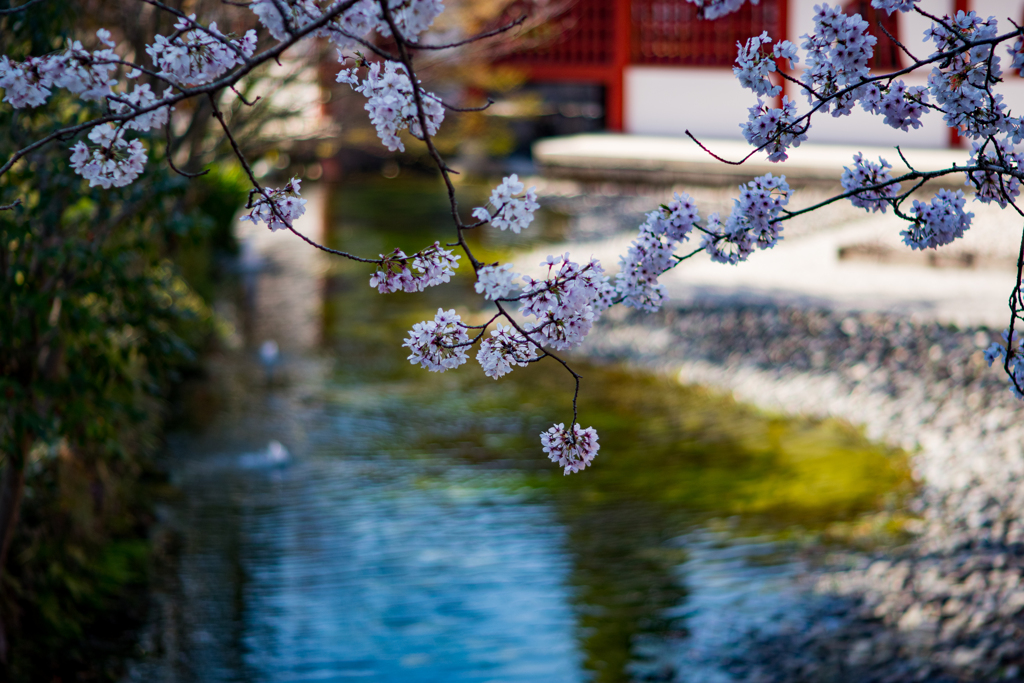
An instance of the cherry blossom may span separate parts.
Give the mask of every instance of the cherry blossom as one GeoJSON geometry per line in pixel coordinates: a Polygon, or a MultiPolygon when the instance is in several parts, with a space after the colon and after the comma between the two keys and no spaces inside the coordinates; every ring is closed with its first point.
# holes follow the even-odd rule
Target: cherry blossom
{"type": "MultiPolygon", "coordinates": [[[[127,114],[139,111],[157,104],[161,101],[152,91],[149,84],[135,84],[132,93],[122,97],[120,102],[112,98],[111,106],[114,111],[121,114],[127,114]]],[[[171,107],[163,106],[143,114],[136,115],[125,122],[124,127],[133,130],[144,132],[165,125],[168,120],[171,107]]],[[[169,88],[163,92],[163,99],[171,97],[173,91],[169,88]]]]}
{"type": "Polygon", "coordinates": [[[877,38],[869,33],[867,23],[857,14],[850,16],[845,15],[839,6],[832,7],[825,3],[815,6],[815,32],[804,36],[803,49],[807,51],[807,68],[801,76],[808,102],[824,113],[830,111],[835,118],[848,114],[862,91],[855,89],[842,95],[838,94],[849,86],[858,84],[868,77],[870,64],[877,38]]]}
{"type": "MultiPolygon", "coordinates": [[[[125,136],[168,126],[172,109],[167,102],[232,86],[250,71],[308,37],[332,44],[344,64],[352,50],[400,53],[402,61],[370,61],[356,52],[356,68],[343,68],[336,77],[366,99],[365,107],[381,141],[390,151],[404,151],[403,130],[422,140],[436,134],[445,117],[445,105],[416,78],[410,57],[443,8],[440,0],[255,0],[248,4],[256,21],[283,45],[258,55],[256,30],[223,34],[214,23],[204,24],[194,15],[175,14],[173,34],[155,36],[146,49],[165,85],[130,82],[147,69],[119,57],[110,31],[98,29],[96,51],[74,40],[59,52],[15,61],[0,54],[0,83],[6,104],[18,109],[44,106],[57,87],[101,106],[112,123],[83,120],[69,134],[88,130],[88,137],[71,146],[71,168],[94,186],[121,187],[139,178],[148,157],[142,141],[125,136]]],[[[901,132],[922,127],[927,110],[939,110],[946,125],[972,141],[971,171],[955,165],[936,174],[910,170],[903,179],[926,180],[962,172],[977,201],[1007,206],[1020,195],[1024,119],[1012,114],[997,89],[1005,76],[996,45],[1005,43],[1011,69],[1024,69],[1024,39],[1011,32],[999,38],[996,19],[962,11],[933,23],[924,35],[936,48],[926,61],[916,61],[908,71],[928,72],[926,87],[870,73],[876,42],[865,19],[824,3],[815,7],[813,32],[801,37],[802,56],[791,41],[774,41],[765,31],[739,44],[733,75],[758,98],[741,127],[745,139],[777,163],[787,159],[789,149],[808,139],[812,115],[846,116],[857,104],[901,132]],[[802,59],[806,68],[798,78],[807,101],[806,114],[782,91],[779,68],[785,61],[792,70],[802,59]]],[[[714,212],[703,221],[691,197],[679,194],[647,213],[613,280],[596,260],[574,263],[567,254],[547,258],[543,277],[520,277],[509,264],[481,265],[463,239],[466,226],[456,219],[456,240],[476,269],[475,290],[489,301],[519,302],[520,323],[499,303],[496,329],[471,340],[456,311],[440,309],[433,320],[416,324],[405,340],[410,362],[438,372],[466,363],[469,346],[480,343],[476,356],[487,376],[498,379],[517,367],[580,344],[605,309],[618,302],[644,310],[658,310],[668,296],[660,276],[703,248],[716,263],[736,264],[780,241],[791,191],[785,179],[768,174],[743,185],[727,217],[714,212]],[[695,229],[702,236],[698,245],[690,242],[695,229]]],[[[854,206],[873,212],[891,209],[909,223],[900,236],[913,249],[937,248],[963,235],[973,221],[963,191],[940,190],[930,202],[913,201],[909,211],[887,160],[869,161],[858,153],[840,181],[854,206]]],[[[380,292],[416,292],[450,281],[462,257],[436,243],[410,255],[398,248],[376,260],[355,257],[377,265],[368,283],[380,292]]],[[[517,234],[530,226],[539,207],[536,191],[511,174],[492,190],[487,205],[473,209],[474,219],[517,234]]],[[[266,224],[272,231],[287,228],[306,210],[297,178],[280,189],[255,187],[242,220],[266,224]]],[[[574,424],[571,430],[557,424],[541,436],[546,452],[568,472],[585,468],[597,451],[597,433],[574,424]]],[[[1002,358],[1017,386],[1024,386],[1024,351],[1005,337],[985,354],[990,363],[1002,358]]],[[[703,21],[738,10],[745,0],[689,0],[703,21]]],[[[917,0],[872,0],[872,7],[891,13],[917,10],[917,0]]]]}
{"type": "Polygon", "coordinates": [[[785,161],[788,157],[786,150],[791,147],[797,147],[808,138],[804,129],[794,125],[797,118],[796,104],[787,97],[783,95],[781,108],[770,108],[759,98],[757,104],[749,109],[748,122],[740,124],[744,136],[751,145],[764,148],[770,161],[777,162],[785,161]]]}
{"type": "Polygon", "coordinates": [[[93,146],[79,140],[72,148],[71,165],[74,171],[90,182],[90,187],[99,186],[106,190],[112,187],[123,187],[134,181],[141,173],[147,160],[147,154],[145,148],[139,140],[128,141],[124,139],[124,129],[115,127],[109,123],[96,126],[87,135],[93,146]]]}
{"type": "Polygon", "coordinates": [[[14,62],[6,56],[0,56],[0,86],[6,90],[3,101],[10,104],[16,109],[41,106],[49,98],[53,81],[50,57],[36,58],[31,57],[20,63],[14,62]]]}
{"type": "Polygon", "coordinates": [[[248,5],[256,15],[261,24],[266,28],[276,40],[282,41],[287,39],[291,33],[318,19],[321,15],[321,11],[317,3],[312,0],[256,0],[248,5]]]}
{"type": "Polygon", "coordinates": [[[1007,140],[998,140],[994,142],[972,142],[971,165],[987,166],[993,169],[999,169],[1005,172],[987,171],[967,171],[965,184],[975,188],[975,200],[984,203],[996,202],[1003,209],[1020,194],[1020,181],[1012,172],[1020,172],[1024,166],[1024,154],[1017,152],[1007,140]]]}
{"type": "MultiPolygon", "coordinates": [[[[854,168],[845,167],[841,180],[844,190],[850,191],[881,184],[891,181],[892,177],[889,171],[893,166],[887,161],[879,156],[879,164],[863,159],[862,153],[857,153],[854,157],[854,168]]],[[[854,206],[874,212],[878,211],[885,213],[889,204],[886,200],[896,196],[901,187],[899,183],[893,183],[883,188],[859,193],[851,196],[850,201],[854,206]]]]}
{"type": "MultiPolygon", "coordinates": [[[[250,8],[275,39],[283,42],[292,34],[318,19],[341,3],[325,0],[257,0],[250,4],[250,8]]],[[[338,15],[323,28],[312,33],[314,37],[330,39],[339,49],[349,49],[359,45],[359,39],[374,31],[386,38],[391,36],[391,30],[384,16],[379,2],[374,0],[358,0],[338,15]]],[[[393,21],[401,34],[408,39],[414,39],[429,28],[444,8],[440,0],[388,0],[388,7],[393,21]]]]}
{"type": "Polygon", "coordinates": [[[516,287],[514,281],[522,276],[512,271],[512,264],[499,265],[482,267],[477,273],[477,281],[475,285],[475,290],[491,300],[497,300],[508,296],[516,287]]]}
{"type": "MultiPolygon", "coordinates": [[[[989,93],[990,84],[1001,77],[1000,58],[992,53],[992,45],[981,45],[957,52],[933,68],[928,79],[930,92],[944,112],[944,120],[948,126],[961,129],[961,134],[970,137],[978,137],[1010,132],[1013,123],[1007,119],[1001,95],[989,93]]],[[[983,20],[973,12],[958,11],[954,17],[948,19],[953,31],[934,23],[925,34],[936,44],[937,52],[932,55],[962,47],[965,41],[977,41],[996,37],[997,23],[993,17],[983,20]]]]}
{"type": "Polygon", "coordinates": [[[411,364],[418,364],[433,372],[442,372],[460,366],[467,361],[466,343],[470,342],[465,328],[461,322],[461,317],[452,310],[445,311],[439,308],[434,320],[416,323],[402,345],[412,351],[408,357],[411,364]]]}
{"type": "Polygon", "coordinates": [[[521,311],[523,315],[537,318],[537,322],[529,322],[526,327],[532,338],[559,351],[579,344],[592,328],[596,313],[593,304],[602,292],[607,279],[599,262],[595,258],[583,266],[571,261],[567,253],[561,256],[550,256],[540,265],[548,267],[548,274],[542,281],[528,276],[523,278],[525,283],[521,297],[521,311]]]}
{"type": "Polygon", "coordinates": [[[734,200],[734,209],[723,224],[718,214],[710,215],[702,245],[714,261],[733,265],[748,258],[755,248],[764,250],[773,247],[781,237],[782,225],[776,220],[784,207],[788,203],[791,192],[784,176],[775,177],[768,173],[740,187],[740,197],[734,200]]]}
{"type": "Polygon", "coordinates": [[[620,257],[620,270],[616,277],[615,292],[621,296],[624,304],[641,310],[656,311],[661,307],[666,295],[665,288],[658,281],[658,276],[674,264],[674,249],[681,242],[687,240],[694,226],[699,221],[699,214],[695,203],[689,195],[676,193],[671,202],[657,210],[647,214],[645,222],[641,225],[639,238],[634,240],[626,254],[620,257]]]}
{"type": "Polygon", "coordinates": [[[537,357],[537,347],[524,336],[511,326],[505,326],[498,324],[495,330],[491,331],[491,336],[482,342],[476,358],[487,376],[492,378],[497,379],[509,373],[514,365],[524,367],[537,357]]]}
{"type": "Polygon", "coordinates": [[[970,226],[974,214],[963,210],[965,199],[961,189],[954,192],[941,188],[929,204],[914,200],[911,213],[914,222],[900,233],[905,243],[913,249],[935,248],[947,244],[960,237],[970,226]]]}
{"type": "Polygon", "coordinates": [[[380,293],[390,293],[398,291],[411,292],[419,292],[429,287],[449,282],[461,257],[441,247],[438,241],[433,245],[411,256],[398,249],[386,256],[382,254],[379,267],[370,280],[370,286],[377,288],[380,293]]]}
{"type": "Polygon", "coordinates": [[[766,49],[773,42],[766,31],[757,36],[752,37],[740,47],[733,71],[742,86],[751,90],[758,96],[774,97],[781,93],[782,86],[771,82],[769,74],[779,71],[775,59],[787,59],[791,68],[799,61],[794,44],[788,41],[782,41],[773,46],[771,50],[766,49]]]}
{"type": "Polygon", "coordinates": [[[872,7],[884,10],[890,15],[895,12],[909,12],[913,10],[919,0],[872,0],[872,7]]]}
{"type": "MultiPolygon", "coordinates": [[[[411,82],[402,64],[387,60],[382,71],[380,61],[369,65],[367,76],[360,84],[352,69],[343,69],[338,75],[336,81],[351,85],[354,90],[364,95],[368,100],[365,106],[382,142],[391,151],[404,151],[405,147],[398,134],[406,128],[417,138],[423,137],[411,82]]],[[[428,134],[435,135],[444,117],[444,109],[439,98],[435,95],[420,88],[420,98],[423,106],[428,134]]]]}
{"type": "MultiPolygon", "coordinates": [[[[434,20],[444,9],[443,3],[439,0],[389,0],[388,5],[395,23],[400,33],[409,38],[415,38],[428,29],[432,24],[434,20]]],[[[384,37],[391,37],[390,27],[381,19],[377,27],[378,32],[384,37]]]]}
{"type": "Polygon", "coordinates": [[[205,28],[196,22],[196,15],[192,14],[174,24],[175,33],[169,38],[156,34],[154,43],[146,47],[146,51],[160,71],[161,76],[178,85],[197,85],[211,82],[252,56],[256,48],[256,32],[250,29],[241,39],[235,40],[219,32],[215,21],[205,28]]]}
{"type": "Polygon", "coordinates": [[[524,191],[525,187],[523,183],[519,181],[517,174],[511,174],[502,181],[491,193],[489,201],[494,210],[493,215],[484,207],[476,207],[471,214],[480,221],[489,221],[492,226],[504,231],[508,229],[518,234],[532,223],[535,211],[539,208],[535,186],[524,191]]]}
{"type": "Polygon", "coordinates": [[[581,471],[591,464],[598,452],[600,447],[596,430],[591,427],[582,429],[578,423],[574,424],[570,433],[565,428],[564,423],[560,423],[540,434],[543,451],[548,454],[550,460],[558,464],[564,468],[564,475],[581,471]]]}
{"type": "Polygon", "coordinates": [[[620,270],[616,275],[616,290],[622,297],[624,304],[641,310],[656,311],[662,306],[667,294],[664,286],[658,282],[658,276],[673,264],[673,245],[642,227],[640,235],[630,246],[626,254],[620,257],[620,270]]]}
{"type": "Polygon", "coordinates": [[[53,84],[77,94],[85,101],[101,101],[112,94],[112,88],[118,83],[111,75],[118,68],[119,57],[109,48],[113,47],[109,32],[104,29],[99,29],[96,36],[109,47],[92,52],[85,49],[80,41],[73,41],[65,52],[49,59],[47,65],[53,84]]]}
{"type": "Polygon", "coordinates": [[[884,123],[893,127],[904,131],[921,127],[920,117],[925,112],[928,101],[928,90],[923,86],[908,86],[901,80],[896,80],[887,88],[883,90],[876,84],[868,84],[863,90],[861,105],[863,109],[872,113],[884,115],[884,123]]]}
{"type": "MultiPolygon", "coordinates": [[[[734,12],[741,8],[746,0],[687,0],[698,7],[698,19],[713,20],[734,12]]],[[[760,0],[750,0],[750,4],[757,5],[760,0]]]]}
{"type": "Polygon", "coordinates": [[[1008,353],[1010,355],[1008,365],[1011,380],[1009,390],[1019,399],[1024,399],[1024,394],[1021,390],[1024,386],[1024,355],[1021,348],[1021,335],[1019,330],[1014,330],[1012,336],[1008,328],[1002,334],[1002,343],[994,342],[984,351],[984,358],[990,367],[997,362],[1004,363],[1008,353]]]}
{"type": "Polygon", "coordinates": [[[253,191],[251,196],[254,198],[246,208],[250,209],[249,213],[241,217],[240,221],[250,221],[255,224],[266,223],[271,231],[290,228],[294,225],[294,221],[304,214],[306,201],[300,197],[300,179],[292,178],[290,182],[280,189],[264,188],[264,192],[253,191]]]}

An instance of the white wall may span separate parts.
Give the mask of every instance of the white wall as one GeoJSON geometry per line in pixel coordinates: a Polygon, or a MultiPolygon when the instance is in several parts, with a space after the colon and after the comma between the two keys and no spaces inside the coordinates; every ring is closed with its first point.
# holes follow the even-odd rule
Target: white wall
{"type": "MultiPolygon", "coordinates": [[[[741,139],[740,124],[746,120],[747,109],[756,102],[756,96],[740,87],[730,69],[650,66],[633,66],[627,68],[625,75],[625,121],[627,133],[682,136],[687,128],[699,137],[741,139]]],[[[858,108],[851,115],[837,119],[827,115],[815,116],[810,134],[810,141],[826,143],[869,144],[876,146],[903,145],[909,147],[946,147],[949,143],[949,134],[938,114],[929,113],[922,117],[924,124],[919,130],[905,132],[886,126],[882,117],[864,112],[858,108]]],[[[924,39],[924,32],[931,22],[927,18],[911,13],[899,15],[901,40],[915,56],[925,57],[935,48],[924,39]]],[[[787,31],[789,39],[799,45],[802,36],[813,31],[814,6],[824,0],[790,0],[787,31]]],[[[974,0],[973,8],[980,13],[991,14],[1000,19],[1000,30],[1011,30],[1006,18],[1024,19],[1024,0],[974,0]]],[[[1024,114],[1024,78],[1008,73],[999,88],[1011,110],[1017,115],[1024,114]]],[[[921,0],[920,7],[931,14],[942,15],[952,13],[954,0],[921,0]]],[[[808,102],[791,83],[786,92],[804,112],[808,102]]],[[[926,72],[903,79],[910,85],[924,85],[928,76],[926,72]]],[[[1008,56],[1001,54],[1004,65],[1008,63],[1008,56]]]]}
{"type": "Polygon", "coordinates": [[[645,66],[634,65],[626,68],[624,76],[624,110],[626,131],[633,134],[682,136],[687,128],[699,138],[742,139],[740,124],[747,120],[747,109],[756,103],[756,96],[740,86],[730,69],[716,68],[645,66]]]}
{"type": "MultiPolygon", "coordinates": [[[[898,145],[917,148],[948,147],[949,135],[940,116],[933,112],[926,113],[922,118],[923,126],[918,129],[905,132],[885,125],[883,117],[865,112],[857,107],[851,115],[836,119],[829,114],[814,116],[809,134],[809,142],[844,144],[871,144],[877,146],[898,145]]],[[[899,38],[912,54],[922,59],[935,49],[924,38],[924,31],[930,24],[929,20],[914,13],[900,13],[899,18],[899,38]]],[[[788,38],[800,47],[802,36],[814,32],[814,4],[821,4],[821,0],[791,0],[788,18],[788,38]]],[[[928,13],[940,16],[951,13],[954,7],[954,0],[921,0],[919,6],[928,13]]],[[[787,91],[790,97],[795,98],[801,111],[806,111],[807,97],[798,94],[798,88],[794,86],[787,91]]],[[[903,78],[908,85],[926,85],[927,77],[926,73],[903,78]]],[[[841,4],[839,0],[827,4],[841,4]]],[[[983,0],[994,3],[1000,0],[983,0]]]]}

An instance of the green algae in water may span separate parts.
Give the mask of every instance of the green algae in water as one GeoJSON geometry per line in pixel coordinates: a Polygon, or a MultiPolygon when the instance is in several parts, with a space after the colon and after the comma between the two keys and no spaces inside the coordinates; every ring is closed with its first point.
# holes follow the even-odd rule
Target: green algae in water
{"type": "MultiPolygon", "coordinates": [[[[523,469],[528,485],[553,492],[581,507],[635,502],[712,517],[740,515],[778,529],[794,525],[816,530],[894,505],[912,488],[907,454],[869,441],[860,431],[843,422],[769,415],[714,392],[633,371],[572,362],[584,378],[579,403],[580,424],[597,428],[602,448],[592,468],[565,478],[542,452],[538,434],[553,423],[570,423],[573,380],[557,363],[547,361],[516,370],[497,382],[483,376],[473,357],[464,367],[439,375],[409,365],[401,341],[413,323],[431,317],[438,307],[476,310],[481,301],[472,290],[471,270],[465,263],[451,283],[416,294],[380,295],[369,287],[365,265],[339,263],[328,283],[324,335],[343,359],[338,378],[342,383],[374,383],[377,396],[386,396],[390,409],[408,412],[411,430],[400,438],[389,434],[389,442],[416,450],[436,449],[474,461],[502,461],[523,469]]],[[[440,183],[430,179],[349,182],[332,194],[335,222],[331,245],[363,254],[434,241],[452,221],[440,183]]],[[[490,255],[508,253],[513,243],[495,230],[472,233],[473,247],[490,255]]],[[[463,212],[486,201],[487,187],[461,187],[463,212]]],[[[536,241],[558,224],[557,217],[546,216],[529,239],[536,241]]]]}

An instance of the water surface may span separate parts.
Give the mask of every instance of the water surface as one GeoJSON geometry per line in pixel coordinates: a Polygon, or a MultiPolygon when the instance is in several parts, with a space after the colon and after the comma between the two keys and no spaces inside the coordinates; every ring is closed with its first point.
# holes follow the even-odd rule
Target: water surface
{"type": "MultiPolygon", "coordinates": [[[[194,426],[174,436],[168,454],[179,495],[163,506],[164,529],[179,542],[174,562],[162,578],[142,659],[133,668],[135,680],[227,681],[520,682],[534,681],[733,680],[723,662],[747,632],[791,628],[812,617],[816,598],[800,588],[807,537],[893,504],[907,483],[905,460],[841,425],[765,416],[713,393],[616,368],[579,366],[585,379],[580,421],[600,430],[602,448],[593,468],[568,478],[544,458],[537,435],[553,423],[571,419],[570,378],[552,363],[536,364],[495,383],[472,363],[441,376],[409,366],[400,345],[405,330],[441,306],[477,313],[468,277],[420,295],[379,295],[368,287],[365,268],[320,258],[288,236],[257,233],[256,244],[267,265],[221,304],[221,312],[238,327],[244,347],[211,358],[211,380],[190,395],[194,426]],[[284,353],[270,373],[257,362],[256,347],[274,338],[284,353]]],[[[445,210],[432,183],[366,181],[328,189],[331,244],[362,254],[429,244],[445,210]]],[[[563,235],[571,219],[547,214],[534,232],[534,243],[563,235]]],[[[498,256],[513,247],[505,235],[479,237],[481,251],[498,256]]]]}

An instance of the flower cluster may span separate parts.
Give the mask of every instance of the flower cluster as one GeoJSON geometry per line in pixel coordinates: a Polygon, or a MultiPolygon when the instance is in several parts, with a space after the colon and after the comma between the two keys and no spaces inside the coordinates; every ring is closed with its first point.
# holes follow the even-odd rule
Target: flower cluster
{"type": "Polygon", "coordinates": [[[969,227],[974,214],[964,211],[965,199],[962,190],[954,192],[941,188],[929,204],[914,200],[912,212],[914,222],[900,234],[905,243],[913,249],[918,250],[943,246],[962,236],[969,227]]]}
{"type": "Polygon", "coordinates": [[[782,210],[788,203],[791,192],[784,176],[775,177],[768,173],[740,187],[740,197],[734,200],[734,207],[726,221],[722,223],[717,213],[710,216],[701,246],[707,251],[713,261],[728,264],[734,264],[747,259],[755,247],[762,250],[772,248],[781,238],[782,225],[776,221],[782,210]]]}
{"type": "MultiPolygon", "coordinates": [[[[714,20],[739,10],[746,0],[687,0],[698,7],[697,18],[705,20],[714,20]]],[[[760,0],[750,0],[750,4],[757,5],[760,0]]]]}
{"type": "Polygon", "coordinates": [[[640,227],[640,235],[631,244],[627,253],[620,258],[620,271],[616,275],[615,291],[626,305],[642,310],[655,311],[661,307],[665,297],[665,287],[658,282],[658,277],[677,262],[672,254],[678,243],[687,240],[700,216],[691,196],[675,194],[671,202],[648,214],[645,221],[640,227]]]}
{"type": "Polygon", "coordinates": [[[419,292],[428,287],[449,282],[458,266],[458,262],[461,257],[441,247],[438,241],[433,245],[411,256],[398,249],[386,256],[382,254],[378,269],[370,279],[370,286],[375,288],[381,293],[390,293],[399,291],[410,292],[419,292]]]}
{"type": "Polygon", "coordinates": [[[250,197],[249,213],[241,217],[240,221],[250,221],[256,224],[262,222],[267,224],[271,231],[276,231],[280,229],[290,229],[296,220],[305,213],[306,200],[300,197],[300,180],[293,178],[282,189],[264,188],[262,192],[253,190],[250,197]]]}
{"type": "MultiPolygon", "coordinates": [[[[411,134],[420,139],[424,137],[416,107],[412,84],[402,64],[386,61],[382,71],[380,62],[371,63],[366,77],[360,85],[353,69],[344,69],[338,74],[337,81],[350,84],[355,91],[364,95],[368,99],[365,106],[382,142],[391,151],[405,151],[404,145],[398,135],[404,129],[408,128],[411,134]]],[[[439,97],[422,89],[418,86],[428,134],[435,135],[444,117],[444,110],[439,97]]]]}
{"type": "Polygon", "coordinates": [[[919,0],[872,0],[872,7],[884,10],[890,15],[894,12],[909,12],[913,10],[919,0]]]}
{"type": "Polygon", "coordinates": [[[5,89],[4,101],[10,104],[16,109],[41,106],[50,97],[53,80],[50,68],[50,58],[29,58],[20,63],[10,60],[5,56],[0,56],[0,87],[5,89]]]}
{"type": "Polygon", "coordinates": [[[477,355],[477,359],[484,371],[485,375],[494,379],[498,379],[511,371],[514,365],[524,367],[537,357],[537,347],[524,336],[512,327],[499,324],[495,330],[491,332],[491,337],[482,342],[477,355]]]}
{"type": "Polygon", "coordinates": [[[80,141],[70,148],[72,152],[70,163],[75,172],[90,182],[90,187],[99,186],[106,190],[112,187],[123,187],[134,181],[141,173],[147,160],[146,149],[139,140],[128,141],[124,139],[124,129],[115,127],[109,123],[93,127],[88,136],[92,146],[80,141]]]}
{"type": "Polygon", "coordinates": [[[868,77],[877,38],[868,32],[869,24],[858,14],[846,16],[839,6],[834,7],[824,4],[815,6],[815,32],[805,36],[802,46],[806,51],[808,67],[800,77],[810,104],[819,105],[819,111],[828,112],[837,117],[849,114],[854,103],[861,95],[857,88],[836,97],[838,93],[851,86],[855,86],[868,77]]]}
{"type": "Polygon", "coordinates": [[[512,174],[504,179],[492,192],[489,199],[489,203],[494,209],[493,215],[484,207],[476,207],[471,214],[480,221],[489,221],[492,226],[504,230],[508,229],[517,234],[531,224],[534,217],[534,213],[539,207],[535,188],[531,187],[524,192],[524,184],[519,181],[517,174],[512,174]]]}
{"type": "Polygon", "coordinates": [[[874,83],[866,85],[862,90],[861,106],[867,112],[884,115],[884,123],[900,130],[907,131],[911,128],[917,129],[922,125],[920,118],[926,109],[928,101],[928,90],[923,86],[908,86],[901,80],[897,80],[884,90],[874,83]]]}
{"type": "Polygon", "coordinates": [[[756,95],[774,97],[781,93],[782,86],[771,82],[769,74],[778,71],[775,59],[787,59],[791,68],[799,61],[794,44],[789,41],[781,41],[773,46],[770,52],[767,48],[773,42],[766,31],[759,36],[751,37],[746,44],[740,47],[733,71],[742,86],[753,91],[756,95]]]}
{"type": "Polygon", "coordinates": [[[512,264],[504,264],[482,267],[477,273],[477,281],[475,285],[475,290],[491,300],[501,299],[508,296],[517,286],[513,282],[521,276],[517,273],[512,272],[512,264]]]}
{"type": "Polygon", "coordinates": [[[20,63],[11,60],[5,56],[0,57],[0,86],[6,90],[4,100],[15,108],[36,107],[44,104],[51,94],[51,87],[63,88],[79,95],[86,101],[101,101],[112,93],[112,88],[116,83],[111,74],[117,67],[118,57],[110,48],[114,47],[109,30],[99,29],[96,36],[107,48],[91,52],[84,49],[80,41],[73,41],[65,52],[36,58],[31,57],[20,63]]]}
{"type": "MultiPolygon", "coordinates": [[[[846,191],[852,191],[881,184],[890,182],[892,177],[889,171],[893,166],[887,161],[879,156],[879,164],[864,159],[862,153],[857,153],[853,158],[854,168],[845,167],[841,180],[842,186],[846,191]]],[[[888,200],[896,196],[902,186],[898,183],[892,183],[883,188],[864,191],[851,196],[850,201],[854,206],[874,212],[878,211],[885,213],[888,206],[888,200]]]]}
{"type": "Polygon", "coordinates": [[[748,122],[740,124],[744,136],[749,143],[759,148],[763,147],[768,153],[769,160],[773,162],[785,161],[788,157],[786,150],[791,147],[798,147],[802,141],[806,141],[806,126],[796,126],[796,104],[787,97],[783,95],[781,108],[774,109],[768,107],[759,98],[757,104],[749,109],[748,122]]]}
{"type": "Polygon", "coordinates": [[[596,431],[591,426],[583,430],[578,423],[574,424],[571,431],[566,431],[564,423],[560,423],[540,434],[543,451],[548,454],[550,460],[558,464],[564,468],[564,475],[581,471],[591,464],[599,449],[598,436],[596,431]]]}
{"type": "Polygon", "coordinates": [[[521,311],[524,315],[535,317],[538,321],[526,325],[526,331],[540,343],[558,350],[567,349],[579,344],[591,329],[595,316],[594,302],[601,294],[607,279],[599,262],[593,259],[583,266],[571,261],[567,253],[561,256],[550,256],[540,265],[549,267],[547,276],[541,281],[525,275],[523,279],[525,283],[521,297],[521,311]]]}
{"type": "MultiPolygon", "coordinates": [[[[391,31],[379,3],[375,0],[358,0],[311,35],[320,38],[327,38],[339,49],[348,49],[358,46],[362,37],[374,30],[384,38],[391,36],[391,31]]],[[[333,11],[339,3],[332,0],[257,0],[249,6],[276,40],[285,40],[291,34],[322,18],[325,12],[333,11]]],[[[428,29],[436,17],[443,9],[443,3],[438,0],[387,0],[391,17],[401,34],[408,39],[413,39],[428,29]]]]}
{"type": "MultiPolygon", "coordinates": [[[[112,95],[111,102],[112,109],[117,113],[128,115],[144,111],[127,120],[124,125],[125,128],[143,132],[165,125],[169,118],[171,107],[165,106],[153,107],[159,104],[161,100],[152,91],[149,84],[136,84],[131,93],[116,99],[112,95]]],[[[168,99],[173,92],[169,88],[164,91],[163,98],[168,99]]]]}
{"type": "MultiPolygon", "coordinates": [[[[388,5],[397,28],[401,34],[407,37],[415,37],[427,30],[436,18],[444,9],[443,4],[440,0],[389,0],[388,5]]],[[[378,29],[379,33],[386,38],[391,36],[390,27],[382,20],[378,29]]]]}
{"type": "Polygon", "coordinates": [[[1022,353],[1020,332],[1015,329],[1011,336],[1009,328],[1002,333],[1003,343],[993,342],[984,353],[985,359],[990,367],[997,361],[1005,363],[1008,368],[1011,380],[1010,385],[1011,392],[1019,399],[1024,399],[1024,394],[1021,390],[1024,386],[1024,353],[1022,353]],[[1009,353],[1009,362],[1005,361],[1009,353]]]}
{"type": "Polygon", "coordinates": [[[416,323],[402,345],[412,351],[408,357],[411,364],[418,364],[433,372],[441,372],[458,367],[467,361],[466,349],[469,343],[468,335],[459,315],[453,310],[445,311],[439,308],[434,320],[416,323]]]}
{"type": "MultiPolygon", "coordinates": [[[[933,68],[928,79],[930,91],[944,112],[944,120],[948,126],[961,129],[961,134],[970,137],[979,137],[1011,132],[1020,122],[1008,118],[1001,95],[991,93],[990,88],[1001,77],[1000,58],[993,54],[993,45],[979,45],[952,55],[933,68]]],[[[978,41],[993,38],[997,33],[997,22],[993,17],[983,20],[973,12],[958,11],[955,16],[946,18],[947,27],[934,23],[925,34],[937,47],[936,54],[963,47],[966,41],[978,41]]]]}
{"type": "Polygon", "coordinates": [[[198,85],[212,82],[253,55],[256,49],[257,39],[255,30],[248,30],[241,39],[232,39],[219,32],[215,22],[205,27],[195,21],[197,17],[193,14],[176,22],[174,26],[175,31],[170,38],[160,35],[155,36],[154,43],[146,46],[146,51],[160,70],[159,75],[178,85],[198,85]]]}
{"type": "Polygon", "coordinates": [[[987,166],[1002,169],[1011,173],[1005,173],[988,170],[967,172],[965,184],[975,187],[975,200],[985,203],[996,202],[1002,209],[1020,194],[1020,180],[1012,173],[1024,170],[1024,154],[1017,152],[1007,140],[973,142],[970,161],[972,165],[987,166]]]}
{"type": "Polygon", "coordinates": [[[54,85],[79,95],[85,101],[101,101],[111,94],[116,81],[111,75],[117,68],[119,59],[112,49],[114,45],[109,31],[101,29],[96,32],[97,37],[107,48],[91,52],[84,49],[80,41],[73,41],[65,53],[51,57],[51,76],[54,85]]]}

